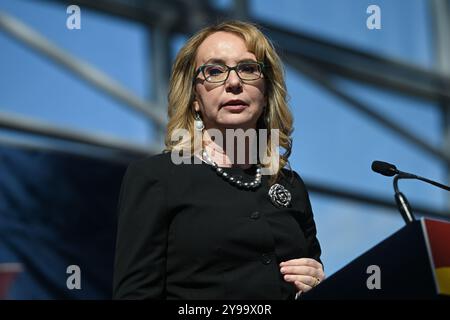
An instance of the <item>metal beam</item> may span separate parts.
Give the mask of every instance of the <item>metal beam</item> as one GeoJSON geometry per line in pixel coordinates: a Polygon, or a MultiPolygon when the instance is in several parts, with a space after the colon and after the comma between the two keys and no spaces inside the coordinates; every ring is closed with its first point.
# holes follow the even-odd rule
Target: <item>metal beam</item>
{"type": "Polygon", "coordinates": [[[75,130],[63,129],[41,121],[32,120],[24,117],[0,112],[0,128],[22,133],[35,134],[43,137],[47,137],[73,143],[80,143],[88,146],[105,148],[131,154],[138,154],[138,155],[155,153],[162,150],[155,146],[146,146],[133,144],[126,141],[108,136],[92,135],[75,130]]]}
{"type": "Polygon", "coordinates": [[[450,101],[450,92],[445,89],[450,83],[450,77],[415,65],[382,56],[369,53],[346,46],[321,39],[270,24],[261,23],[265,28],[266,33],[284,53],[290,56],[294,56],[318,68],[340,76],[400,93],[436,102],[444,100],[450,101]]]}
{"type": "MultiPolygon", "coordinates": [[[[171,34],[169,30],[170,25],[164,24],[149,30],[150,41],[151,63],[148,65],[151,81],[150,93],[151,97],[150,99],[157,102],[159,114],[165,114],[167,109],[167,100],[168,86],[171,69],[171,34]]],[[[156,140],[162,142],[164,141],[165,130],[158,130],[156,133],[156,140]]]]}
{"type": "Polygon", "coordinates": [[[108,161],[127,165],[133,160],[139,158],[143,158],[149,155],[148,153],[143,154],[133,153],[133,154],[116,150],[105,149],[105,148],[92,147],[85,145],[79,145],[65,142],[63,143],[55,143],[55,141],[46,141],[42,139],[31,140],[29,137],[5,136],[0,133],[0,144],[8,147],[18,149],[18,148],[34,152],[46,152],[74,156],[79,156],[87,158],[108,161]]]}
{"type": "MultiPolygon", "coordinates": [[[[354,202],[371,205],[388,209],[393,209],[392,213],[400,214],[397,207],[393,195],[391,200],[383,197],[368,196],[367,194],[351,190],[346,190],[341,187],[332,187],[306,180],[304,181],[310,192],[329,197],[333,197],[339,199],[345,199],[354,202]]],[[[415,214],[420,214],[429,217],[448,220],[450,217],[450,212],[433,209],[425,205],[411,203],[412,209],[415,214]]]]}
{"type": "Polygon", "coordinates": [[[411,132],[401,127],[391,120],[376,111],[375,107],[371,107],[366,103],[361,101],[338,89],[328,77],[328,75],[314,68],[307,63],[296,57],[287,56],[286,58],[287,62],[300,72],[307,76],[329,92],[346,103],[346,105],[367,116],[384,127],[396,134],[405,140],[413,144],[423,151],[440,159],[448,166],[450,166],[450,157],[446,152],[435,147],[411,132]]]}
{"type": "Polygon", "coordinates": [[[165,114],[150,103],[141,100],[124,87],[109,77],[104,73],[85,62],[79,59],[74,57],[67,52],[59,48],[41,35],[18,20],[0,11],[0,29],[2,29],[15,39],[30,47],[46,57],[51,61],[67,69],[72,73],[92,85],[96,88],[120,101],[146,117],[154,121],[155,125],[163,131],[167,121],[165,114]]]}
{"type": "Polygon", "coordinates": [[[250,15],[250,7],[248,1],[249,0],[234,0],[232,8],[233,16],[235,19],[244,20],[244,21],[248,19],[250,15]]]}
{"type": "MultiPolygon", "coordinates": [[[[450,0],[434,0],[430,2],[434,25],[434,35],[436,61],[435,68],[444,74],[450,77],[450,39],[449,35],[450,27],[450,0]]],[[[443,147],[446,153],[450,156],[450,101],[444,100],[439,103],[442,110],[443,128],[442,133],[444,142],[443,147]]],[[[450,183],[450,174],[449,167],[447,167],[447,182],[450,183]]],[[[447,87],[444,89],[450,92],[450,86],[447,82],[447,87]]],[[[448,198],[448,206],[450,209],[450,195],[448,198]]]]}
{"type": "MultiPolygon", "coordinates": [[[[264,31],[273,41],[281,51],[301,58],[309,63],[341,76],[386,89],[436,102],[445,101],[450,101],[450,92],[445,89],[449,86],[450,78],[434,71],[379,55],[372,54],[330,41],[311,36],[256,19],[251,20],[262,26],[264,31]]],[[[114,0],[78,0],[77,3],[81,6],[142,23],[152,28],[170,19],[173,32],[192,34],[204,25],[226,19],[235,18],[234,13],[221,11],[206,5],[189,5],[190,1],[158,0],[129,2],[114,0]]],[[[69,0],[40,0],[56,3],[69,5],[73,2],[69,0]]]]}

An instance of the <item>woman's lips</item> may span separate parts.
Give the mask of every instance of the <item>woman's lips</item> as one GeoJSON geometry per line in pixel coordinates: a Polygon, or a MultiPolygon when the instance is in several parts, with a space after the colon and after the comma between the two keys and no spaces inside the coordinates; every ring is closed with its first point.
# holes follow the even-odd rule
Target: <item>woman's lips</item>
{"type": "Polygon", "coordinates": [[[248,107],[248,105],[242,104],[235,104],[231,105],[225,105],[221,107],[229,111],[234,112],[239,112],[243,110],[248,107]]]}

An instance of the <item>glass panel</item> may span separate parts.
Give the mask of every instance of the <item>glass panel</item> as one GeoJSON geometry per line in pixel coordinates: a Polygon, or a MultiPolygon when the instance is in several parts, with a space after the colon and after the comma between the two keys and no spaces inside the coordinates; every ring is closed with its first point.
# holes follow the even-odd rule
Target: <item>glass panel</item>
{"type": "MultiPolygon", "coordinates": [[[[4,33],[0,33],[0,87],[1,110],[49,122],[59,126],[83,130],[92,133],[109,134],[143,143],[152,141],[151,126],[140,114],[132,112],[130,108],[104,94],[28,47],[26,47],[4,33]]],[[[148,91],[150,79],[147,79],[147,52],[148,34],[144,28],[139,25],[81,8],[81,29],[68,30],[66,26],[66,6],[58,5],[44,5],[40,2],[22,1],[10,1],[1,2],[0,9],[31,27],[71,55],[88,63],[105,73],[140,98],[145,99],[148,91]]]]}
{"type": "Polygon", "coordinates": [[[312,204],[315,215],[316,226],[318,231],[317,236],[321,245],[322,251],[322,261],[324,265],[326,275],[329,276],[340,269],[365,252],[404,226],[404,223],[399,213],[391,210],[377,208],[370,206],[342,200],[328,198],[312,194],[311,199],[312,204]]]}
{"type": "MultiPolygon", "coordinates": [[[[446,173],[443,163],[383,127],[366,116],[356,111],[302,76],[288,70],[288,87],[291,97],[290,105],[295,117],[294,145],[291,163],[298,168],[303,176],[314,181],[319,181],[325,185],[346,187],[373,195],[381,195],[393,197],[392,180],[372,172],[371,163],[375,160],[382,160],[396,164],[399,169],[410,172],[446,183],[446,173]]],[[[398,120],[399,124],[436,146],[442,143],[439,108],[416,99],[397,96],[373,89],[347,82],[342,82],[347,92],[370,104],[376,110],[393,119],[398,120]]],[[[447,195],[445,191],[418,181],[401,181],[400,187],[410,200],[412,206],[416,203],[426,204],[432,207],[445,210],[447,195]]]]}
{"type": "Polygon", "coordinates": [[[375,1],[381,11],[381,29],[375,29],[371,30],[367,28],[366,21],[370,14],[366,13],[367,8],[374,3],[367,0],[341,0],[337,1],[319,0],[312,1],[308,0],[300,0],[296,1],[284,0],[277,1],[251,0],[252,16],[265,20],[296,30],[304,32],[346,45],[354,46],[359,49],[404,60],[427,67],[432,67],[434,60],[432,45],[431,20],[428,6],[429,2],[425,0],[397,1],[383,0],[375,1]]]}

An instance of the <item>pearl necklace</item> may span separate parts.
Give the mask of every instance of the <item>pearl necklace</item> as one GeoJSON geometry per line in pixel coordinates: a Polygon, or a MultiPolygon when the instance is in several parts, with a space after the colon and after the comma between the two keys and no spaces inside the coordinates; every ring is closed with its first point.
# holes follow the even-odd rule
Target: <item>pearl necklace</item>
{"type": "Polygon", "coordinates": [[[216,162],[213,161],[209,156],[207,152],[203,148],[202,155],[203,159],[206,159],[207,162],[218,175],[222,177],[231,184],[240,188],[249,189],[255,189],[259,187],[261,183],[261,168],[260,164],[257,164],[255,179],[251,182],[243,182],[241,177],[236,177],[229,174],[222,169],[224,168],[219,167],[216,162]]]}

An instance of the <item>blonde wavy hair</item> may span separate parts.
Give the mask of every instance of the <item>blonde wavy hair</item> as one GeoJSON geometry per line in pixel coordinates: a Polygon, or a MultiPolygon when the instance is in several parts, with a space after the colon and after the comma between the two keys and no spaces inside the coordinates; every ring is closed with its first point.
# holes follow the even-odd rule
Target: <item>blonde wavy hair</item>
{"type": "Polygon", "coordinates": [[[165,139],[165,152],[176,150],[185,150],[190,154],[194,154],[194,121],[195,111],[193,106],[194,96],[194,90],[193,77],[195,73],[195,61],[198,48],[207,37],[214,33],[221,31],[233,33],[241,37],[244,41],[249,51],[253,53],[259,61],[264,62],[264,78],[266,82],[266,93],[268,105],[264,108],[264,112],[258,120],[257,129],[267,129],[267,146],[266,155],[270,160],[262,166],[271,166],[276,160],[279,165],[269,180],[270,186],[278,180],[280,174],[284,175],[281,169],[288,164],[291,170],[288,158],[291,154],[293,125],[293,119],[287,103],[287,94],[282,63],[272,44],[255,24],[239,21],[227,21],[219,24],[206,27],[191,37],[180,50],[175,60],[171,75],[168,96],[168,121],[165,139]],[[283,148],[284,152],[272,150],[270,129],[279,129],[279,147],[283,148]],[[190,134],[178,141],[172,141],[172,134],[180,129],[188,130],[190,134]]]}

